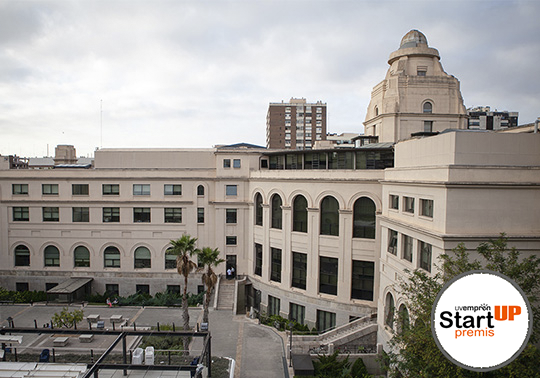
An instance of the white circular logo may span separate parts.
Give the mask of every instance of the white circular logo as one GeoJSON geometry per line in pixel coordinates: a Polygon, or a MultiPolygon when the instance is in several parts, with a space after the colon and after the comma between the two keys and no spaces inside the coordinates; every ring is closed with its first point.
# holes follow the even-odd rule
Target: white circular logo
{"type": "Polygon", "coordinates": [[[436,299],[432,310],[431,323],[432,332],[438,347],[445,356],[460,367],[470,370],[484,372],[498,369],[512,362],[525,348],[532,331],[532,314],[531,307],[523,291],[514,281],[497,272],[483,270],[463,273],[446,283],[436,299]]]}

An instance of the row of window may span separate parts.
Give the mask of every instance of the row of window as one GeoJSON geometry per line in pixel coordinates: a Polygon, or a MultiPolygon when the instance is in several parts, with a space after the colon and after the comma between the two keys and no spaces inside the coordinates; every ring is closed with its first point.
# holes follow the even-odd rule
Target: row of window
{"type": "MultiPolygon", "coordinates": [[[[419,209],[419,214],[426,217],[433,218],[433,200],[420,198],[419,200],[420,204],[419,209]]],[[[401,205],[403,212],[413,214],[415,213],[415,198],[408,196],[403,196],[401,205]]],[[[400,208],[400,196],[391,194],[389,198],[389,205],[390,209],[399,210],[400,208]]]]}
{"type": "MultiPolygon", "coordinates": [[[[178,196],[182,195],[182,184],[164,184],[164,195],[169,196],[178,196]]],[[[120,189],[120,184],[102,184],[102,195],[119,195],[120,189]]],[[[42,184],[42,195],[59,195],[59,184],[42,184]]],[[[89,184],[72,184],[72,195],[89,195],[89,184]]],[[[133,184],[133,195],[150,195],[150,184],[133,184]]],[[[29,184],[12,184],[12,194],[17,195],[29,195],[29,184]]],[[[198,195],[204,195],[204,186],[200,185],[198,188],[198,195]]]]}
{"type": "MultiPolygon", "coordinates": [[[[374,262],[357,260],[352,260],[351,299],[373,300],[374,268],[374,262]]],[[[337,295],[338,277],[338,269],[339,259],[335,258],[319,256],[319,293],[337,295]]],[[[292,252],[292,276],[291,287],[305,290],[307,283],[307,253],[292,252]]],[[[276,282],[280,283],[282,278],[282,250],[277,248],[270,248],[271,258],[270,280],[276,282]]],[[[255,275],[262,276],[263,258],[263,249],[261,244],[255,243],[254,249],[255,275]]]]}
{"type": "MultiPolygon", "coordinates": [[[[360,238],[375,239],[376,207],[374,202],[369,197],[361,197],[355,201],[353,208],[353,238],[360,238]]],[[[328,235],[339,236],[339,203],[333,196],[325,196],[320,203],[320,235],[328,235]]],[[[293,201],[293,208],[292,231],[308,233],[308,220],[307,199],[301,195],[297,195],[293,201]]],[[[270,228],[282,229],[282,221],[283,217],[282,204],[282,200],[280,194],[274,194],[270,200],[270,228]]],[[[262,195],[258,192],[255,196],[255,225],[263,226],[263,218],[262,195]]]]}
{"type": "MultiPolygon", "coordinates": [[[[151,268],[152,264],[151,252],[147,247],[141,246],[134,251],[134,263],[133,267],[136,269],[151,268]]],[[[120,268],[121,260],[121,255],[119,249],[113,246],[110,246],[104,249],[103,260],[103,268],[120,268]]],[[[90,251],[86,246],[80,245],[75,248],[73,252],[73,267],[77,268],[86,267],[90,267],[90,251]]],[[[44,267],[60,267],[60,253],[58,248],[52,244],[44,248],[44,267]]],[[[14,252],[15,259],[14,264],[17,267],[30,266],[30,251],[27,246],[20,244],[15,247],[14,252]]],[[[176,255],[172,254],[172,249],[170,248],[165,252],[164,263],[164,269],[176,269],[176,255]]],[[[237,236],[226,236],[226,244],[230,246],[237,245],[237,236]]]]}
{"type": "MultiPolygon", "coordinates": [[[[241,159],[233,159],[232,162],[232,167],[235,168],[241,168],[241,159]]],[[[226,168],[231,168],[231,159],[223,159],[223,167],[226,168]]]]}
{"type": "MultiPolygon", "coordinates": [[[[429,101],[425,101],[422,105],[422,112],[427,114],[431,114],[433,111],[433,104],[429,101]]],[[[418,72],[418,76],[425,76],[426,71],[423,71],[419,70],[418,72]]],[[[375,109],[375,115],[378,116],[379,114],[379,110],[378,106],[375,106],[374,111],[375,109]]]]}
{"type": "MultiPolygon", "coordinates": [[[[398,256],[398,251],[401,250],[400,256],[402,259],[413,263],[414,247],[414,238],[404,234],[401,235],[401,248],[399,248],[399,232],[388,228],[388,245],[387,252],[395,256],[398,256]]],[[[432,258],[432,246],[425,242],[418,240],[418,266],[426,271],[431,272],[432,258]]]]}
{"type": "MultiPolygon", "coordinates": [[[[317,309],[316,329],[319,333],[333,328],[336,326],[336,314],[331,312],[317,309]]],[[[289,319],[300,324],[305,324],[305,306],[291,302],[289,304],[289,319]]],[[[268,315],[280,315],[281,303],[280,298],[275,297],[268,295],[268,315]]]]}
{"type": "Polygon", "coordinates": [[[269,155],[269,169],[317,170],[354,169],[383,169],[393,167],[394,163],[394,155],[392,150],[361,150],[359,151],[344,151],[322,152],[309,152],[297,153],[275,154],[269,155]]]}

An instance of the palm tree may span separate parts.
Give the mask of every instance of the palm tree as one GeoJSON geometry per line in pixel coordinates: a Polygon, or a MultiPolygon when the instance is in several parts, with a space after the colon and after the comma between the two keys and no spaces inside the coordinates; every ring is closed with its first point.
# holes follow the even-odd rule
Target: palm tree
{"type": "MultiPolygon", "coordinates": [[[[184,276],[184,286],[182,299],[183,321],[183,329],[186,331],[190,329],[189,324],[188,297],[187,299],[187,287],[189,274],[197,270],[197,264],[190,259],[194,255],[198,254],[199,250],[195,246],[197,239],[185,234],[179,239],[170,241],[170,245],[172,246],[172,254],[176,255],[176,260],[177,270],[180,275],[184,276]]],[[[184,350],[188,350],[189,338],[184,338],[184,350]]]]}
{"type": "Polygon", "coordinates": [[[220,253],[218,249],[212,249],[209,247],[205,247],[198,253],[199,262],[205,270],[202,276],[202,281],[206,288],[206,292],[205,299],[203,305],[203,322],[208,324],[208,314],[210,299],[213,291],[216,285],[218,278],[213,269],[213,267],[216,267],[220,264],[226,260],[219,258],[220,253]]]}

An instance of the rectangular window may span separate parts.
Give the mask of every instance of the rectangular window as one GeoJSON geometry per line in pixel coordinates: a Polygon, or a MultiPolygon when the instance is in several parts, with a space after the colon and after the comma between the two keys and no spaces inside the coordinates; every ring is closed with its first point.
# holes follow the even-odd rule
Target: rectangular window
{"type": "Polygon", "coordinates": [[[301,253],[293,252],[293,265],[292,286],[298,288],[306,290],[307,266],[307,254],[301,253]]]}
{"type": "Polygon", "coordinates": [[[279,315],[280,313],[280,299],[269,295],[268,298],[268,315],[270,316],[275,315],[279,315]]]}
{"type": "Polygon", "coordinates": [[[72,195],[88,195],[89,193],[89,185],[87,184],[72,184],[72,195]]]}
{"type": "Polygon", "coordinates": [[[118,207],[105,207],[107,208],[103,208],[103,222],[109,223],[110,222],[120,222],[120,211],[118,207]]]}
{"type": "Polygon", "coordinates": [[[272,259],[271,266],[271,278],[270,276],[271,281],[280,282],[281,282],[282,257],[282,250],[280,249],[275,248],[271,248],[271,255],[272,259]]]}
{"type": "Polygon", "coordinates": [[[119,184],[103,184],[102,187],[102,194],[105,195],[119,195],[119,184]]]}
{"type": "Polygon", "coordinates": [[[164,187],[164,195],[168,196],[169,195],[178,196],[182,195],[182,185],[180,184],[165,184],[164,187]]]}
{"type": "Polygon", "coordinates": [[[229,159],[224,159],[223,162],[223,168],[230,168],[231,166],[231,160],[229,159]]]}
{"type": "Polygon", "coordinates": [[[197,208],[197,223],[199,223],[200,224],[205,222],[205,219],[204,208],[197,208]]]}
{"type": "Polygon", "coordinates": [[[29,221],[29,207],[14,207],[13,210],[13,221],[29,221]]]}
{"type": "Polygon", "coordinates": [[[374,262],[353,260],[352,269],[352,277],[351,298],[355,299],[367,300],[372,301],[373,299],[374,281],[374,262]]]}
{"type": "Polygon", "coordinates": [[[319,292],[328,294],[337,295],[338,269],[338,258],[322,257],[321,255],[320,259],[319,288],[319,292]]]}
{"type": "Polygon", "coordinates": [[[28,184],[12,184],[12,194],[17,195],[27,195],[28,193],[28,184]]]}
{"type": "Polygon", "coordinates": [[[42,194],[45,195],[58,195],[58,184],[42,184],[42,194]]]}
{"type": "Polygon", "coordinates": [[[146,294],[150,294],[150,290],[149,285],[136,285],[136,293],[146,294]]]}
{"type": "Polygon", "coordinates": [[[254,274],[260,276],[262,276],[262,265],[263,259],[262,252],[262,245],[260,244],[255,243],[254,249],[255,251],[255,265],[254,274]]]}
{"type": "Polygon", "coordinates": [[[237,245],[237,237],[235,236],[226,236],[226,245],[237,245]]]}
{"type": "Polygon", "coordinates": [[[415,199],[411,197],[403,197],[403,203],[404,207],[403,211],[405,212],[414,214],[414,205],[415,199]]]}
{"type": "Polygon", "coordinates": [[[397,256],[397,246],[398,232],[391,229],[388,229],[388,252],[392,254],[397,256]]]}
{"type": "Polygon", "coordinates": [[[136,223],[142,223],[140,222],[146,223],[150,223],[151,221],[151,209],[149,208],[134,208],[133,211],[133,222],[136,223]]]}
{"type": "Polygon", "coordinates": [[[164,222],[167,223],[182,223],[182,208],[165,208],[164,211],[164,222]]]}
{"type": "Polygon", "coordinates": [[[59,284],[57,283],[45,283],[45,291],[47,291],[57,286],[59,284]]]}
{"type": "Polygon", "coordinates": [[[239,159],[233,159],[233,168],[241,168],[241,160],[239,159]]]}
{"type": "Polygon", "coordinates": [[[407,235],[403,235],[402,242],[403,240],[403,251],[402,258],[410,262],[412,262],[413,244],[413,238],[407,235]]]}
{"type": "Polygon", "coordinates": [[[417,71],[417,76],[426,76],[427,71],[425,70],[427,69],[422,68],[418,68],[417,71]]]}
{"type": "Polygon", "coordinates": [[[433,200],[424,199],[420,199],[420,215],[432,218],[433,216],[433,200]]]}
{"type": "Polygon", "coordinates": [[[390,200],[389,207],[392,209],[398,210],[399,208],[399,196],[397,195],[390,195],[390,200]]]}
{"type": "Polygon", "coordinates": [[[165,290],[169,293],[174,294],[180,294],[180,285],[167,285],[167,289],[165,290]]]}
{"type": "Polygon", "coordinates": [[[226,223],[231,224],[236,224],[237,222],[237,209],[226,209],[226,223]]]}
{"type": "Polygon", "coordinates": [[[290,302],[289,317],[289,319],[296,322],[300,324],[304,324],[305,320],[305,306],[303,306],[290,302]]]}
{"type": "Polygon", "coordinates": [[[148,184],[134,184],[133,187],[133,195],[150,195],[150,185],[148,184]]]}
{"type": "Polygon", "coordinates": [[[119,295],[119,285],[117,284],[106,284],[105,287],[105,292],[109,295],[119,295]]]}
{"type": "Polygon", "coordinates": [[[427,133],[431,133],[433,130],[433,121],[424,121],[424,132],[427,133]]]}
{"type": "Polygon", "coordinates": [[[432,246],[429,244],[421,241],[419,242],[420,252],[420,268],[421,268],[429,272],[431,272],[432,255],[432,246]]]}
{"type": "Polygon", "coordinates": [[[165,269],[175,269],[177,268],[176,255],[172,254],[168,249],[165,255],[165,269]]]}
{"type": "Polygon", "coordinates": [[[59,220],[59,208],[57,207],[45,207],[42,209],[43,213],[43,221],[46,222],[58,222],[59,220]]]}
{"type": "Polygon", "coordinates": [[[237,196],[237,185],[226,185],[226,195],[229,196],[237,196]]]}
{"type": "Polygon", "coordinates": [[[73,208],[72,209],[72,221],[75,222],[89,222],[89,208],[87,207],[75,207],[73,208]]]}
{"type": "Polygon", "coordinates": [[[317,330],[319,333],[332,329],[336,326],[336,314],[334,313],[329,312],[321,310],[317,310],[317,330]]]}
{"type": "Polygon", "coordinates": [[[29,284],[26,282],[16,282],[16,291],[19,292],[29,291],[29,284]]]}

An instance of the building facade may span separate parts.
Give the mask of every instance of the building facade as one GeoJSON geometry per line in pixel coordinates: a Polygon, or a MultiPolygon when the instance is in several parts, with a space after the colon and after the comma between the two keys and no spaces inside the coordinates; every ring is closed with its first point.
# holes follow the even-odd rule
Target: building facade
{"type": "Polygon", "coordinates": [[[491,111],[491,107],[488,106],[484,107],[467,108],[467,113],[469,117],[468,124],[468,129],[483,130],[500,130],[518,126],[518,112],[498,111],[491,111]]]}

